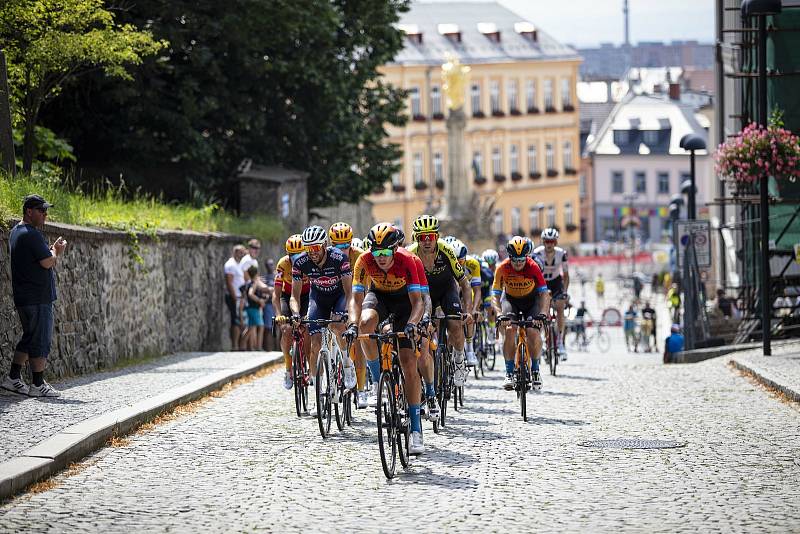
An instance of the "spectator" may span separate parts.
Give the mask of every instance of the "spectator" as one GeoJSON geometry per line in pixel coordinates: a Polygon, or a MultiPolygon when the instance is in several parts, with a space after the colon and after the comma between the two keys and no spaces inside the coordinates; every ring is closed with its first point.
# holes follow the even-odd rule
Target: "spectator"
{"type": "Polygon", "coordinates": [[[247,317],[248,333],[245,347],[249,350],[261,350],[263,343],[264,326],[263,313],[263,309],[267,301],[267,296],[268,288],[258,276],[258,267],[255,265],[251,265],[247,272],[250,281],[245,283],[244,300],[244,307],[247,317]]]}
{"type": "Polygon", "coordinates": [[[640,278],[637,274],[633,274],[633,287],[635,298],[637,302],[640,300],[643,287],[643,284],[640,278]]]}
{"type": "Polygon", "coordinates": [[[241,289],[245,282],[243,273],[239,264],[246,253],[245,247],[240,245],[233,246],[232,255],[225,263],[224,268],[226,289],[225,298],[225,303],[230,313],[231,322],[230,331],[230,338],[233,351],[239,350],[239,341],[241,333],[241,327],[243,323],[242,318],[239,312],[240,307],[241,289]]]}
{"type": "Polygon", "coordinates": [[[650,353],[651,347],[651,337],[653,350],[657,351],[657,331],[656,312],[648,300],[642,310],[643,325],[642,329],[646,347],[646,351],[650,353]]]}
{"type": "Polygon", "coordinates": [[[260,241],[257,239],[250,239],[247,244],[247,253],[240,262],[240,266],[244,274],[245,282],[249,281],[248,268],[253,265],[258,266],[257,258],[260,251],[261,245],[260,241]]]}
{"type": "Polygon", "coordinates": [[[262,348],[267,351],[276,350],[274,337],[266,334],[272,330],[275,314],[275,312],[272,301],[272,297],[274,290],[274,279],[275,265],[273,259],[267,259],[265,263],[265,272],[260,276],[261,280],[267,288],[267,301],[264,307],[263,317],[264,321],[264,341],[262,348]]]}
{"type": "Polygon", "coordinates": [[[626,347],[629,352],[632,345],[635,352],[636,350],[637,352],[638,346],[635,336],[637,312],[634,307],[632,302],[624,314],[624,325],[623,323],[626,347]]]}
{"type": "Polygon", "coordinates": [[[665,339],[664,363],[670,363],[674,361],[674,355],[683,351],[684,349],[684,337],[681,333],[681,328],[679,324],[673,324],[671,327],[671,335],[665,339]]]}
{"type": "Polygon", "coordinates": [[[677,283],[672,283],[670,288],[666,295],[667,303],[672,315],[674,324],[675,322],[676,324],[680,314],[681,298],[680,291],[679,287],[677,283]]]}
{"type": "Polygon", "coordinates": [[[598,273],[597,279],[595,284],[595,288],[599,305],[604,306],[604,298],[605,284],[602,275],[602,273],[598,273]]]}
{"type": "Polygon", "coordinates": [[[24,332],[16,347],[9,373],[2,383],[3,388],[13,392],[34,397],[57,397],[61,394],[43,379],[50,350],[54,323],[53,306],[56,297],[54,268],[66,249],[67,241],[59,236],[50,247],[40,229],[44,226],[47,216],[47,210],[53,206],[38,195],[27,195],[23,203],[23,219],[11,230],[9,238],[13,300],[24,332]],[[22,367],[29,361],[32,374],[32,383],[29,387],[21,378],[22,367]]]}
{"type": "Polygon", "coordinates": [[[725,291],[720,287],[717,291],[717,301],[716,306],[718,310],[724,317],[729,318],[733,318],[734,316],[735,304],[734,300],[729,298],[725,295],[725,291]]]}

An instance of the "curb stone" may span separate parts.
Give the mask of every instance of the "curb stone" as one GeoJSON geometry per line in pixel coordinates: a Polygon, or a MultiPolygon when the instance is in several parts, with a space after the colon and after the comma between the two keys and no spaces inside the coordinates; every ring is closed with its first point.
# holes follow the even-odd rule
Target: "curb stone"
{"type": "Polygon", "coordinates": [[[204,396],[239,378],[253,374],[263,369],[278,365],[282,360],[281,352],[270,352],[233,368],[216,372],[174,389],[121,408],[90,418],[66,428],[0,465],[0,501],[20,493],[28,486],[52,475],[63,469],[72,462],[79,460],[104,446],[105,442],[113,435],[125,435],[140,425],[151,420],[161,413],[204,396]]]}
{"type": "Polygon", "coordinates": [[[783,384],[773,377],[768,370],[752,364],[739,361],[734,357],[729,361],[735,368],[751,375],[759,382],[763,385],[771,389],[779,392],[785,395],[791,400],[795,402],[800,402],[800,387],[795,387],[783,384]]]}

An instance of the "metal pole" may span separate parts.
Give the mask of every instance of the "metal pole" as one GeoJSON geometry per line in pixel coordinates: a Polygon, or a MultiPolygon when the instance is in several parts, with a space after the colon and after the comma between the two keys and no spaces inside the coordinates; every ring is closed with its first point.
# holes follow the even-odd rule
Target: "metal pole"
{"type": "Polygon", "coordinates": [[[690,153],[690,178],[691,186],[688,198],[688,219],[692,220],[696,220],[697,216],[696,205],[696,175],[695,152],[693,149],[690,153]]]}
{"type": "MultiPolygon", "coordinates": [[[[769,242],[768,191],[768,176],[763,176],[760,183],[760,212],[761,234],[761,278],[762,329],[763,349],[764,355],[771,355],[771,306],[769,242]]],[[[762,126],[766,127],[768,123],[767,112],[767,76],[766,72],[767,50],[766,15],[758,15],[758,91],[759,119],[762,126]]]]}
{"type": "MultiPolygon", "coordinates": [[[[724,41],[724,0],[716,0],[716,35],[717,39],[716,54],[716,71],[717,89],[716,94],[717,102],[715,118],[717,123],[717,144],[721,143],[726,139],[725,116],[725,82],[724,69],[722,61],[722,45],[724,41]]],[[[722,238],[722,232],[719,233],[720,285],[724,288],[727,284],[727,271],[725,243],[722,238]]],[[[720,199],[725,198],[725,184],[724,180],[717,179],[717,194],[720,199]]],[[[719,219],[722,225],[726,223],[726,207],[724,201],[719,204],[719,219]]]]}
{"type": "Polygon", "coordinates": [[[0,50],[0,160],[2,160],[2,166],[14,177],[16,169],[16,163],[14,151],[11,119],[10,100],[10,95],[7,80],[7,72],[5,56],[2,50],[0,50]]]}
{"type": "Polygon", "coordinates": [[[432,141],[432,124],[433,104],[431,96],[431,67],[427,67],[425,76],[426,78],[426,89],[428,110],[426,123],[427,125],[427,146],[429,169],[429,191],[426,202],[426,213],[430,214],[432,210],[435,182],[433,156],[432,141]]]}

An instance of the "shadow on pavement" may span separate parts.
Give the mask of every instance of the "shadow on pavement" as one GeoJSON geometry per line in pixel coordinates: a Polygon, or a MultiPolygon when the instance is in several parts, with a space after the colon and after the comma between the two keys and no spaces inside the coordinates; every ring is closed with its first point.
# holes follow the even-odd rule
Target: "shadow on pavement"
{"type": "Polygon", "coordinates": [[[544,389],[536,393],[538,395],[560,396],[569,397],[578,397],[583,395],[579,393],[562,392],[558,391],[551,391],[544,389]]]}
{"type": "Polygon", "coordinates": [[[559,378],[574,379],[578,380],[595,381],[599,382],[600,381],[606,381],[609,379],[603,378],[592,377],[573,375],[557,374],[554,378],[558,379],[559,378]]]}
{"type": "Polygon", "coordinates": [[[411,462],[411,469],[399,473],[399,476],[391,483],[406,483],[445,487],[449,489],[473,489],[478,487],[478,482],[470,478],[450,476],[442,473],[435,473],[429,468],[419,464],[424,462],[426,457],[423,456],[411,462]]]}
{"type": "Polygon", "coordinates": [[[550,418],[539,416],[532,417],[529,414],[528,419],[528,423],[531,424],[563,425],[570,426],[582,426],[590,424],[588,422],[580,420],[566,419],[550,418]]]}

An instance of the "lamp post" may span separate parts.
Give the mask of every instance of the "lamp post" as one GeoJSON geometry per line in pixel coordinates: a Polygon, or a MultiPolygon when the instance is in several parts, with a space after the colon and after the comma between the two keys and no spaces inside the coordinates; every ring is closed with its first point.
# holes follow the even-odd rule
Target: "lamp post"
{"type": "MultiPolygon", "coordinates": [[[[699,150],[704,150],[707,148],[705,140],[697,134],[692,133],[684,135],[681,139],[679,146],[685,150],[690,152],[690,177],[687,197],[687,218],[694,221],[697,217],[696,204],[696,196],[697,192],[696,181],[696,158],[695,153],[699,150]]],[[[682,193],[686,187],[685,182],[682,186],[682,193]]]]}
{"type": "MultiPolygon", "coordinates": [[[[782,0],[744,0],[741,5],[741,13],[743,17],[757,17],[758,23],[758,120],[762,126],[767,127],[768,123],[767,110],[767,74],[766,70],[767,50],[767,40],[766,17],[780,13],[782,9],[782,0]]],[[[771,307],[770,282],[769,243],[768,192],[768,176],[763,176],[760,183],[761,259],[761,300],[763,352],[765,356],[771,355],[771,307]]]]}

